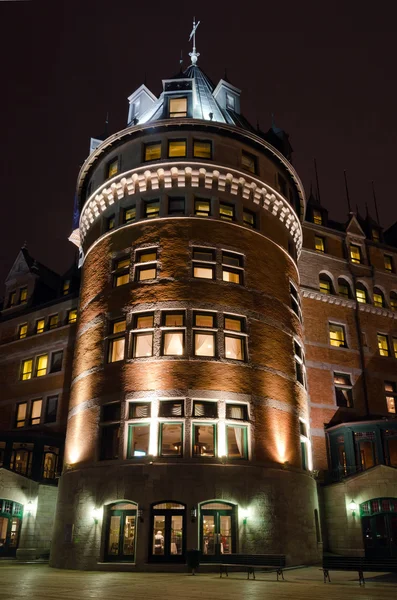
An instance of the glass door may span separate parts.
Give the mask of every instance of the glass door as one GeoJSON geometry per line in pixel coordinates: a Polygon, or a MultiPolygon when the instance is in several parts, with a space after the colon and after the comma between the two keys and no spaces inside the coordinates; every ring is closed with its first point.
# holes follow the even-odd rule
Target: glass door
{"type": "Polygon", "coordinates": [[[224,503],[212,503],[202,505],[200,513],[200,544],[202,552],[202,560],[209,562],[213,561],[217,562],[221,560],[223,555],[228,554],[235,553],[236,549],[235,522],[235,506],[224,503]]]}
{"type": "Polygon", "coordinates": [[[0,499],[0,557],[15,557],[19,542],[22,519],[23,508],[21,504],[7,500],[0,499]]]}
{"type": "Polygon", "coordinates": [[[152,506],[151,539],[149,553],[149,560],[155,562],[185,562],[185,517],[186,509],[184,505],[177,503],[169,502],[165,502],[152,506]]]}
{"type": "Polygon", "coordinates": [[[362,520],[363,532],[366,558],[388,558],[397,557],[397,514],[380,514],[369,517],[364,517],[362,520]]]}
{"type": "Polygon", "coordinates": [[[107,533],[105,555],[106,561],[127,562],[134,562],[135,554],[136,528],[136,505],[128,503],[119,503],[111,506],[109,509],[107,525],[107,533]]]}

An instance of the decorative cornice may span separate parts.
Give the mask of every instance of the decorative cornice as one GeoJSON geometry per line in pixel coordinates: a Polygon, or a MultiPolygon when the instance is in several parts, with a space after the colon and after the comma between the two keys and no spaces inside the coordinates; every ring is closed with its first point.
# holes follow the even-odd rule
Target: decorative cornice
{"type": "Polygon", "coordinates": [[[150,191],[158,192],[164,190],[190,187],[194,188],[203,187],[209,190],[216,189],[220,192],[227,192],[235,196],[239,195],[246,200],[250,200],[270,212],[282,222],[292,237],[296,245],[298,257],[302,246],[302,228],[298,217],[293,209],[282,195],[267,184],[258,179],[240,171],[206,163],[184,162],[170,162],[162,163],[150,169],[147,165],[122,173],[103,184],[87,201],[83,208],[80,220],[80,229],[82,241],[93,224],[108,207],[125,197],[150,191]]]}
{"type": "MultiPolygon", "coordinates": [[[[309,288],[301,287],[301,291],[302,297],[312,299],[323,302],[354,309],[356,308],[357,304],[355,300],[343,298],[343,297],[330,294],[325,294],[309,288]]],[[[359,311],[365,312],[382,316],[397,320],[397,311],[393,311],[385,307],[376,307],[370,304],[358,303],[359,311]]]]}

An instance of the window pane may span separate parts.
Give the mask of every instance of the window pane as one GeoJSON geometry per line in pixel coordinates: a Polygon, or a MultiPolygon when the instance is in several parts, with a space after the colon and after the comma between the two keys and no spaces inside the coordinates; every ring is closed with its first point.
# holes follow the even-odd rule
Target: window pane
{"type": "Polygon", "coordinates": [[[183,550],[182,544],[183,534],[183,515],[171,515],[171,522],[170,555],[181,555],[183,550]]]}
{"type": "Polygon", "coordinates": [[[114,229],[115,225],[115,217],[116,216],[112,215],[107,220],[106,226],[108,231],[114,229]]]}
{"type": "Polygon", "coordinates": [[[145,333],[141,334],[135,334],[134,339],[134,357],[139,357],[152,356],[153,338],[153,333],[145,333]]]}
{"type": "Polygon", "coordinates": [[[16,423],[17,427],[23,427],[25,424],[27,409],[27,403],[20,403],[22,404],[18,404],[17,410],[17,414],[16,423]]]}
{"type": "Polygon", "coordinates": [[[27,330],[28,328],[27,324],[22,324],[24,325],[20,325],[19,330],[19,339],[21,339],[26,338],[27,334],[27,330]]]}
{"type": "Polygon", "coordinates": [[[160,406],[159,417],[179,417],[183,416],[184,410],[184,404],[182,400],[175,401],[161,401],[160,406]]]}
{"type": "Polygon", "coordinates": [[[203,418],[203,417],[212,418],[217,418],[217,402],[199,401],[194,401],[193,408],[193,416],[203,418]]]}
{"type": "Polygon", "coordinates": [[[230,404],[226,404],[226,418],[230,419],[243,420],[248,420],[247,406],[243,405],[230,404]]]}
{"type": "Polygon", "coordinates": [[[159,556],[164,555],[165,550],[164,547],[165,523],[165,516],[159,515],[154,515],[153,518],[153,551],[152,549],[153,555],[159,556]]]}
{"type": "Polygon", "coordinates": [[[118,287],[129,283],[129,273],[124,274],[119,276],[116,276],[115,281],[115,286],[118,287]]]}
{"type": "Polygon", "coordinates": [[[182,313],[167,313],[169,314],[165,314],[164,323],[165,326],[170,327],[174,327],[183,326],[184,324],[184,314],[182,313]]]}
{"type": "Polygon", "coordinates": [[[151,406],[149,402],[140,403],[136,402],[133,402],[129,404],[129,418],[145,418],[150,417],[150,406],[151,406]]]}
{"type": "Polygon", "coordinates": [[[125,331],[126,329],[126,319],[122,320],[112,323],[111,333],[115,334],[116,333],[121,333],[125,331]]]}
{"type": "Polygon", "coordinates": [[[160,205],[159,201],[156,201],[152,202],[146,202],[145,205],[145,217],[148,218],[154,218],[158,216],[160,211],[160,205]]]}
{"type": "Polygon", "coordinates": [[[72,309],[74,310],[70,310],[68,316],[68,323],[75,323],[77,320],[77,309],[72,309]]]}
{"type": "Polygon", "coordinates": [[[232,95],[227,93],[226,96],[226,106],[228,109],[235,110],[235,97],[232,95]]]}
{"type": "Polygon", "coordinates": [[[35,425],[40,423],[42,404],[42,399],[38,399],[33,401],[31,407],[31,425],[35,425]]]}
{"type": "Polygon", "coordinates": [[[33,359],[29,359],[28,360],[24,360],[22,363],[22,380],[26,380],[31,378],[32,376],[33,359]]]}
{"type": "Polygon", "coordinates": [[[321,293],[327,294],[331,294],[331,283],[329,280],[322,278],[320,278],[320,282],[319,287],[321,293]]]}
{"type": "Polygon", "coordinates": [[[136,457],[147,456],[149,453],[150,424],[140,424],[138,425],[130,425],[130,434],[129,457],[136,457]]]}
{"type": "Polygon", "coordinates": [[[52,373],[61,371],[62,367],[63,353],[63,351],[53,352],[51,359],[51,365],[50,372],[52,373]]]}
{"type": "Polygon", "coordinates": [[[140,253],[137,257],[137,262],[142,263],[150,262],[158,260],[157,259],[157,252],[152,250],[149,251],[140,253]]]}
{"type": "Polygon", "coordinates": [[[58,325],[58,315],[54,315],[50,317],[49,322],[49,328],[52,329],[56,328],[58,325]]]}
{"type": "Polygon", "coordinates": [[[252,173],[256,173],[256,162],[255,157],[247,153],[243,152],[242,155],[242,167],[252,173]]]}
{"type": "Polygon", "coordinates": [[[394,270],[392,268],[392,257],[387,255],[385,255],[384,258],[384,266],[386,270],[390,271],[394,270]]]}
{"type": "Polygon", "coordinates": [[[195,456],[210,457],[215,456],[215,425],[201,425],[193,424],[193,455],[195,456]]]}
{"type": "Polygon", "coordinates": [[[374,306],[379,307],[383,307],[384,305],[383,295],[379,293],[375,293],[375,291],[373,295],[374,306]]]}
{"type": "Polygon", "coordinates": [[[193,155],[194,157],[211,159],[212,152],[211,151],[211,142],[195,141],[194,140],[193,151],[193,155]]]}
{"type": "Polygon", "coordinates": [[[367,295],[365,290],[357,288],[356,291],[356,298],[359,303],[366,303],[367,301],[367,295]]]}
{"type": "Polygon", "coordinates": [[[194,332],[194,352],[195,356],[202,356],[215,357],[215,334],[211,333],[194,332]]]}
{"type": "Polygon", "coordinates": [[[210,201],[197,199],[195,201],[195,214],[199,216],[209,216],[210,214],[210,201]]]}
{"type": "Polygon", "coordinates": [[[135,206],[125,210],[124,217],[125,224],[132,221],[135,220],[136,216],[136,208],[135,206]]]}
{"type": "Polygon", "coordinates": [[[38,377],[46,375],[47,371],[48,357],[48,355],[43,355],[38,357],[36,365],[36,376],[38,377]]]}
{"type": "Polygon", "coordinates": [[[226,427],[227,441],[227,454],[229,458],[247,458],[246,439],[246,428],[236,426],[236,427],[228,426],[226,427]]]}
{"type": "Polygon", "coordinates": [[[45,422],[48,423],[56,422],[57,411],[58,401],[58,396],[51,396],[47,398],[47,399],[45,422]]]}
{"type": "Polygon", "coordinates": [[[118,171],[118,159],[114,159],[116,160],[111,161],[108,166],[108,178],[110,178],[116,175],[118,171]]]}
{"type": "Polygon", "coordinates": [[[224,324],[225,329],[230,330],[237,331],[241,332],[243,330],[242,327],[242,320],[238,318],[228,317],[225,316],[225,326],[224,324]]]}
{"type": "Polygon", "coordinates": [[[187,100],[186,96],[181,98],[174,98],[170,99],[169,103],[169,107],[170,117],[187,117],[187,100]]]}
{"type": "Polygon", "coordinates": [[[343,326],[335,325],[336,324],[331,324],[329,325],[330,329],[330,344],[333,346],[339,347],[343,347],[346,345],[345,342],[345,334],[343,326]]]}
{"type": "Polygon", "coordinates": [[[242,266],[242,256],[236,254],[232,254],[222,253],[222,263],[229,266],[238,267],[242,266]]]}
{"type": "Polygon", "coordinates": [[[161,456],[182,456],[182,448],[183,444],[182,435],[182,424],[172,424],[160,423],[161,431],[161,456]]]}
{"type": "Polygon", "coordinates": [[[27,288],[22,288],[20,291],[20,302],[22,303],[27,301],[27,288]]]}
{"type": "Polygon", "coordinates": [[[255,226],[255,215],[252,213],[248,211],[243,211],[243,223],[247,225],[254,228],[255,226]]]}
{"type": "Polygon", "coordinates": [[[193,271],[193,275],[196,279],[197,278],[213,279],[213,267],[194,266],[193,271]]]}
{"type": "Polygon", "coordinates": [[[154,318],[153,314],[150,314],[146,315],[136,316],[136,328],[139,329],[144,329],[153,327],[154,322],[154,318]]]}
{"type": "Polygon", "coordinates": [[[394,338],[392,339],[393,343],[393,346],[394,358],[397,358],[397,338],[392,337],[394,338]]]}
{"type": "Polygon", "coordinates": [[[169,198],[169,206],[168,210],[169,214],[179,214],[183,215],[185,211],[185,202],[184,198],[169,198]]]}
{"type": "Polygon", "coordinates": [[[313,221],[315,224],[322,225],[322,216],[321,212],[315,209],[313,211],[313,221]]]}
{"type": "Polygon", "coordinates": [[[361,263],[361,248],[358,246],[351,244],[350,249],[350,257],[352,262],[355,263],[361,263]]]}
{"type": "Polygon", "coordinates": [[[241,273],[239,272],[234,272],[223,268],[223,281],[225,281],[234,283],[239,284],[241,283],[241,273]]]}
{"type": "Polygon", "coordinates": [[[343,283],[339,283],[339,294],[346,298],[349,298],[350,296],[350,292],[349,287],[348,285],[343,283]]]}
{"type": "Polygon", "coordinates": [[[36,333],[41,333],[44,331],[45,325],[45,320],[43,319],[41,319],[37,321],[36,328],[36,333]]]}
{"type": "Polygon", "coordinates": [[[225,334],[225,357],[231,359],[240,360],[244,360],[244,350],[243,339],[239,338],[227,336],[225,334]]]}
{"type": "Polygon", "coordinates": [[[124,258],[115,262],[115,269],[117,269],[117,270],[129,267],[130,263],[130,259],[128,258],[124,258]]]}
{"type": "Polygon", "coordinates": [[[323,252],[324,252],[324,239],[320,237],[316,236],[315,237],[315,247],[316,251],[323,252]]]}
{"type": "Polygon", "coordinates": [[[210,313],[202,313],[200,314],[195,314],[194,317],[194,322],[195,326],[200,327],[206,327],[210,328],[214,327],[214,315],[210,313]]]}
{"type": "Polygon", "coordinates": [[[147,161],[153,160],[157,160],[161,158],[161,144],[159,143],[152,143],[154,144],[149,144],[145,145],[145,153],[144,160],[147,161]]]}
{"type": "Polygon", "coordinates": [[[115,339],[109,341],[109,361],[110,363],[119,361],[124,360],[125,348],[125,337],[121,338],[115,339]]]}
{"type": "Polygon", "coordinates": [[[387,409],[389,413],[396,413],[396,397],[392,396],[386,396],[387,409]]]}
{"type": "Polygon", "coordinates": [[[386,335],[378,334],[377,336],[378,340],[378,344],[379,352],[381,356],[389,356],[389,348],[388,339],[386,335]]]}
{"type": "Polygon", "coordinates": [[[223,204],[220,204],[219,212],[220,214],[220,218],[224,220],[231,221],[235,220],[234,219],[234,207],[232,206],[227,205],[223,204]]]}
{"type": "Polygon", "coordinates": [[[184,350],[184,332],[164,332],[164,346],[163,355],[182,355],[184,350]]]}
{"type": "Polygon", "coordinates": [[[193,252],[193,258],[194,260],[198,260],[204,262],[213,262],[215,259],[213,250],[198,249],[194,249],[193,252]]]}
{"type": "Polygon", "coordinates": [[[186,140],[181,140],[177,141],[170,141],[169,144],[168,151],[168,155],[170,158],[177,157],[185,157],[186,155],[186,140]]]}
{"type": "Polygon", "coordinates": [[[157,270],[155,266],[154,267],[146,268],[138,268],[137,271],[138,277],[138,281],[144,281],[154,279],[156,279],[157,275],[157,270]]]}

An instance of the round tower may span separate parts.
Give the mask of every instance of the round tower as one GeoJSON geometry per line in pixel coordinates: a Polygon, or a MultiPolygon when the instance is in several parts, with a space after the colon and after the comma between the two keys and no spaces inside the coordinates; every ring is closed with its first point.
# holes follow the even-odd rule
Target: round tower
{"type": "Polygon", "coordinates": [[[240,90],[224,79],[215,87],[197,65],[196,48],[190,68],[165,81],[159,99],[143,85],[131,96],[127,128],[107,138],[94,149],[79,172],[78,189],[80,216],[78,237],[81,248],[82,282],[65,455],[65,468],[61,479],[51,562],[54,567],[96,569],[99,563],[131,563],[141,570],[152,564],[185,563],[188,548],[200,548],[203,562],[220,562],[229,553],[285,554],[290,565],[318,560],[316,484],[312,476],[308,410],[297,263],[302,241],[301,223],[305,207],[304,190],[289,160],[290,148],[286,134],[274,127],[266,133],[253,129],[240,112],[240,90]]]}

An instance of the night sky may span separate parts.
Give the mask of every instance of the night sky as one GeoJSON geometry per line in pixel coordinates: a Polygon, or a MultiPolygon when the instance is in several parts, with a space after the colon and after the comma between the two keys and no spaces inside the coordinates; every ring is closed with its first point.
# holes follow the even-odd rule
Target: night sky
{"type": "Polygon", "coordinates": [[[382,225],[386,227],[397,220],[396,187],[396,136],[397,132],[396,31],[397,9],[395,2],[301,2],[286,0],[279,2],[216,2],[68,0],[36,1],[0,1],[2,91],[0,95],[1,135],[0,177],[2,212],[2,230],[0,250],[0,277],[3,281],[25,239],[32,256],[58,272],[66,271],[75,257],[74,246],[66,240],[71,231],[73,203],[77,174],[89,151],[89,138],[103,131],[105,116],[109,110],[109,133],[126,127],[127,97],[144,81],[157,96],[161,90],[161,79],[178,73],[181,48],[188,67],[189,37],[194,12],[201,23],[197,33],[197,49],[201,54],[198,65],[216,84],[226,71],[230,81],[242,90],[242,112],[254,125],[258,119],[262,131],[269,129],[273,112],[276,124],[288,131],[294,151],[293,162],[308,192],[314,176],[313,157],[317,159],[322,201],[334,219],[345,220],[347,212],[342,170],[348,171],[351,201],[364,212],[367,201],[374,215],[370,180],[375,181],[382,225]]]}

